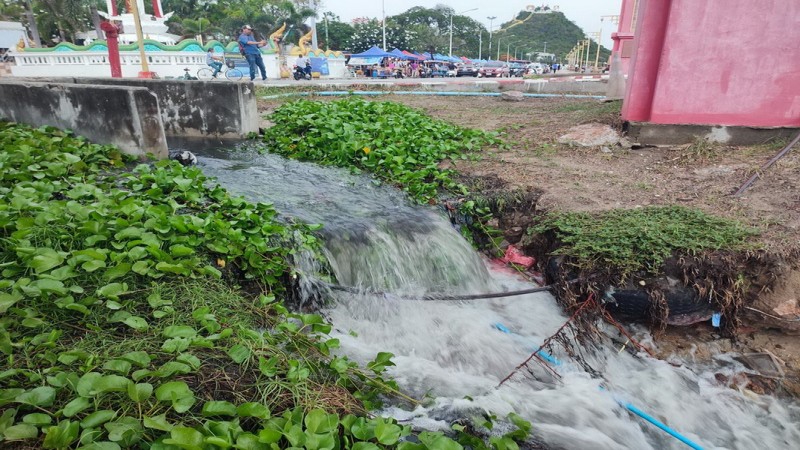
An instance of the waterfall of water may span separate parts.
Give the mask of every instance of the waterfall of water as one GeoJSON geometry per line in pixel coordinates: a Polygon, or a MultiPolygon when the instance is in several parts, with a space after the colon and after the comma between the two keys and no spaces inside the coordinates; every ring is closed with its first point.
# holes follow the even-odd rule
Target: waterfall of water
{"type": "MultiPolygon", "coordinates": [[[[396,355],[389,373],[404,390],[418,397],[428,397],[427,405],[410,412],[394,407],[383,412],[426,428],[447,427],[451,419],[489,410],[501,416],[513,411],[533,422],[533,433],[553,448],[586,449],[644,449],[685,448],[683,444],[627,411],[621,404],[634,404],[705,448],[795,448],[800,440],[800,408],[794,403],[718,385],[714,373],[732,374],[745,369],[729,358],[721,357],[713,368],[685,361],[679,367],[642,355],[633,355],[605,345],[583,347],[581,356],[597,373],[589,374],[568,354],[555,350],[553,356],[560,361],[557,380],[535,364],[498,388],[497,384],[566,320],[551,295],[545,293],[467,302],[432,302],[338,293],[324,312],[334,325],[333,336],[341,340],[343,353],[365,364],[378,352],[389,351],[396,355]],[[500,332],[495,324],[503,324],[511,333],[500,332]]],[[[526,282],[505,273],[488,270],[484,260],[434,211],[409,205],[402,194],[346,172],[286,160],[276,156],[240,152],[228,154],[201,153],[201,168],[228,189],[256,201],[272,201],[280,211],[309,222],[325,223],[326,254],[338,283],[404,294],[493,292],[531,287],[526,282]]]]}

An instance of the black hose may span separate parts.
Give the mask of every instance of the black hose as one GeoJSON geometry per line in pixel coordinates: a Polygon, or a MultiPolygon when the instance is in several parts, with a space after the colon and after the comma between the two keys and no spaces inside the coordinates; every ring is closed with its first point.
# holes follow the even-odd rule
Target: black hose
{"type": "Polygon", "coordinates": [[[489,293],[466,295],[436,295],[408,296],[389,294],[385,292],[343,286],[324,283],[329,289],[359,294],[364,294],[378,296],[391,296],[406,300],[454,301],[470,300],[498,298],[523,295],[551,290],[553,286],[546,286],[506,292],[489,293]]]}
{"type": "Polygon", "coordinates": [[[777,154],[760,168],[759,172],[757,172],[748,179],[733,195],[735,197],[739,196],[754,183],[759,176],[760,172],[765,170],[779,160],[788,153],[791,148],[800,140],[800,132],[786,147],[785,147],[777,154]]]}

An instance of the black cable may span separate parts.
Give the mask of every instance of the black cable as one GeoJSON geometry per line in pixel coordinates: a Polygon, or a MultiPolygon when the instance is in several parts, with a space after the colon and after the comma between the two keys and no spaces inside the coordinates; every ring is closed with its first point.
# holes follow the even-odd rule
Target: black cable
{"type": "Polygon", "coordinates": [[[470,300],[498,298],[523,295],[551,290],[553,286],[546,286],[521,290],[505,292],[465,295],[434,295],[412,296],[395,295],[384,292],[337,285],[327,283],[323,283],[330,289],[358,294],[364,294],[378,296],[389,296],[407,300],[453,301],[470,300]]]}

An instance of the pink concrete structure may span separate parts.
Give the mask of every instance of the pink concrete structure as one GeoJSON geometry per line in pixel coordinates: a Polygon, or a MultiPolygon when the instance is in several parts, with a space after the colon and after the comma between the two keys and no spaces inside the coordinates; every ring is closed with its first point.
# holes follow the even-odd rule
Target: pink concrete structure
{"type": "Polygon", "coordinates": [[[704,0],[639,0],[633,54],[622,112],[623,120],[664,124],[697,124],[766,127],[800,127],[800,5],[800,1],[772,0],[704,0]]]}
{"type": "Polygon", "coordinates": [[[611,59],[613,61],[615,55],[619,53],[623,75],[628,76],[631,58],[633,54],[636,13],[638,6],[639,0],[623,0],[620,14],[618,22],[618,30],[611,35],[613,42],[612,54],[611,59]]]}

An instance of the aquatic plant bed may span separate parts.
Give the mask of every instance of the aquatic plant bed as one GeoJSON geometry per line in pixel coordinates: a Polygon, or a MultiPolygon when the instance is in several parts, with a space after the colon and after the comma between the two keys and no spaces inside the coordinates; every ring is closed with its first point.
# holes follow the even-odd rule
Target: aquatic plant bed
{"type": "Polygon", "coordinates": [[[276,125],[266,130],[263,139],[269,151],[300,160],[366,171],[407,191],[412,198],[422,203],[434,202],[441,189],[461,193],[465,188],[455,182],[453,170],[439,168],[439,164],[446,159],[464,159],[485,147],[503,145],[497,134],[459,127],[430,117],[419,111],[396,103],[365,101],[354,97],[330,102],[300,100],[282,105],[268,118],[276,125]]]}
{"type": "MultiPolygon", "coordinates": [[[[452,449],[462,445],[440,432],[415,432],[393,420],[365,415],[389,396],[404,398],[394,382],[381,376],[393,355],[381,352],[365,369],[331,352],[339,342],[326,336],[330,328],[319,315],[291,313],[281,304],[293,275],[291,263],[294,252],[317,250],[311,226],[279,222],[271,205],[253,204],[232,196],[203,176],[199,168],[186,168],[171,160],[139,165],[113,147],[94,145],[60,130],[0,123],[0,337],[0,445],[24,448],[278,449],[290,447],[312,449],[354,448],[452,449]]],[[[477,448],[515,448],[515,441],[525,439],[531,425],[512,416],[519,429],[486,443],[456,426],[453,438],[477,448]]]]}

